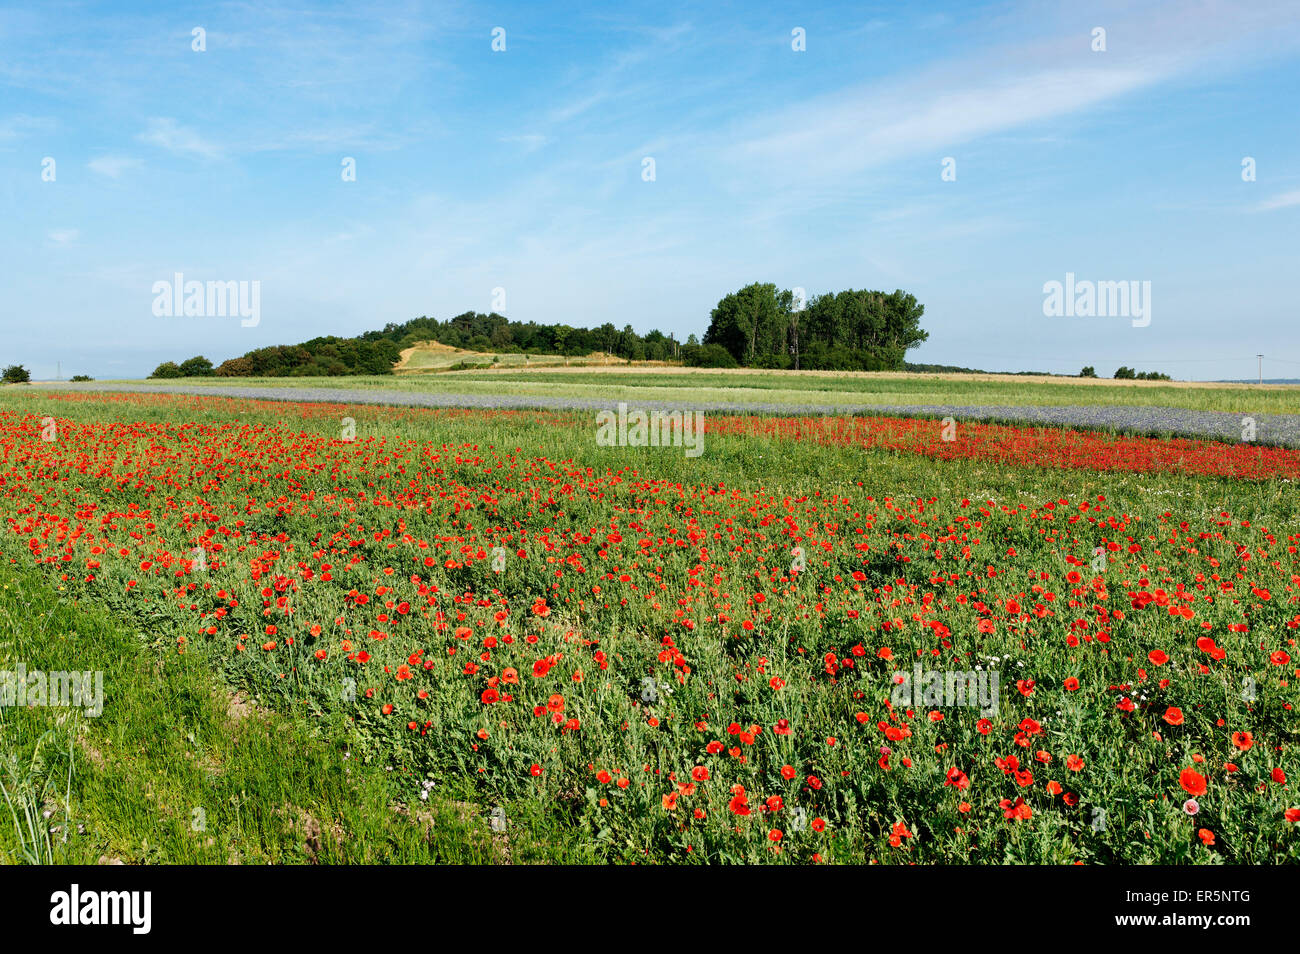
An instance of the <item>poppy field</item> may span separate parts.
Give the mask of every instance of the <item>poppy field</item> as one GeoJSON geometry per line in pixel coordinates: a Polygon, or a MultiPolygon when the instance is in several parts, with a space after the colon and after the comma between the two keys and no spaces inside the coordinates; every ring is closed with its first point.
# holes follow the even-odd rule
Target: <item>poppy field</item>
{"type": "MultiPolygon", "coordinates": [[[[209,669],[231,693],[304,720],[359,763],[382,768],[394,804],[417,805],[449,792],[473,806],[474,825],[508,836],[544,816],[601,860],[615,863],[1146,864],[1282,863],[1300,861],[1300,752],[1294,688],[1300,669],[1300,451],[967,423],[944,439],[935,420],[709,416],[700,458],[671,447],[598,447],[593,414],[277,403],[212,396],[22,392],[0,395],[0,554],[10,569],[42,579],[66,600],[103,608],[168,656],[209,669]]],[[[184,733],[184,725],[158,712],[157,733],[184,733]]],[[[107,680],[104,713],[121,703],[107,680]]]]}

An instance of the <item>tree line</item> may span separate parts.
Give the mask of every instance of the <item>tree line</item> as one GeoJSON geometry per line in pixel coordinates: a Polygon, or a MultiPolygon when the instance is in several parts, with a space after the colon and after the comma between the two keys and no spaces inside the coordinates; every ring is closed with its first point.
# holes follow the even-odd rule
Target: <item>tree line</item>
{"type": "Polygon", "coordinates": [[[401,350],[422,341],[435,341],[451,347],[481,352],[585,356],[597,352],[630,360],[668,361],[679,358],[682,345],[672,335],[653,329],[644,335],[638,334],[629,323],[620,330],[611,321],[594,328],[577,327],[562,323],[551,325],[513,321],[499,314],[468,311],[444,321],[424,316],[399,324],[390,323],[382,330],[361,335],[364,340],[386,340],[396,342],[401,350]]]}
{"type": "Polygon", "coordinates": [[[703,342],[705,348],[720,347],[738,364],[746,367],[843,370],[904,370],[906,352],[929,338],[919,325],[925,309],[914,296],[899,289],[892,292],[853,290],[822,294],[805,301],[790,290],[778,290],[774,284],[754,283],[724,297],[713,310],[703,342]]]}
{"type": "Polygon", "coordinates": [[[390,373],[399,356],[399,349],[390,342],[328,336],[293,345],[264,347],[225,361],[216,367],[204,356],[196,356],[179,363],[168,361],[159,365],[149,377],[156,378],[219,376],[248,377],[378,375],[390,373]]]}
{"type": "Polygon", "coordinates": [[[326,336],[298,344],[259,348],[216,365],[200,354],[181,362],[165,361],[153,371],[152,378],[203,376],[329,376],[390,374],[402,351],[425,340],[475,352],[575,356],[601,353],[631,361],[671,361],[695,366],[854,370],[903,370],[905,352],[929,337],[918,325],[924,309],[911,294],[853,290],[816,296],[805,304],[791,291],[778,291],[775,285],[756,283],[724,297],[714,309],[702,343],[692,334],[685,343],[656,329],[640,335],[627,323],[621,330],[611,321],[594,328],[512,321],[500,314],[469,311],[443,321],[425,315],[350,338],[326,336]]]}
{"type": "MultiPolygon", "coordinates": [[[[1168,381],[1173,379],[1167,374],[1153,371],[1143,372],[1137,372],[1133,369],[1126,366],[1120,366],[1114,373],[1113,378],[1120,380],[1149,380],[1168,381]]],[[[1084,366],[1078,377],[1087,378],[1097,378],[1098,376],[1093,366],[1084,366]]]]}
{"type": "Polygon", "coordinates": [[[621,331],[611,323],[592,328],[510,321],[499,314],[468,311],[445,321],[423,316],[351,338],[321,337],[295,345],[274,346],[257,349],[215,365],[201,354],[181,362],[162,362],[150,376],[154,378],[201,376],[330,376],[390,374],[402,351],[420,342],[435,341],[450,347],[479,352],[579,356],[600,352],[629,360],[665,361],[682,359],[683,346],[673,335],[654,330],[640,336],[627,324],[621,331]]]}

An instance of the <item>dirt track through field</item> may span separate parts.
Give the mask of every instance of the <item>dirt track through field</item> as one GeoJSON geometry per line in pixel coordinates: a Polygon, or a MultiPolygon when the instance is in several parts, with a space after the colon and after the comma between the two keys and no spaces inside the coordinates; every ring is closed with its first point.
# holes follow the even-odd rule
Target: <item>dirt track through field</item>
{"type": "MultiPolygon", "coordinates": [[[[1237,413],[1156,407],[1109,406],[886,405],[834,405],[740,402],[684,402],[636,400],[629,407],[650,410],[697,410],[701,412],[798,416],[908,416],[1036,425],[1076,427],[1124,433],[1191,437],[1241,444],[1246,438],[1248,419],[1237,413]]],[[[589,410],[615,409],[619,400],[616,392],[604,400],[572,397],[499,394],[495,395],[357,390],[345,388],[294,388],[117,383],[64,384],[46,385],[64,391],[101,391],[184,394],[297,402],[429,407],[589,410]]],[[[1300,448],[1300,415],[1255,415],[1253,443],[1300,448]]]]}

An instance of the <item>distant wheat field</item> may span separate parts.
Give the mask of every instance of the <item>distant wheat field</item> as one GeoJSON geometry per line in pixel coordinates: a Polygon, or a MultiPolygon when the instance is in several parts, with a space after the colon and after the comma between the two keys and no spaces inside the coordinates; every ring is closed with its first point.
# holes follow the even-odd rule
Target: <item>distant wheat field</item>
{"type": "Polygon", "coordinates": [[[985,374],[723,370],[624,362],[599,355],[568,359],[572,364],[564,366],[560,357],[481,353],[441,347],[408,350],[392,375],[320,377],[214,377],[173,379],[168,383],[217,388],[242,387],[320,388],[458,395],[476,398],[504,395],[520,397],[668,401],[686,404],[741,404],[796,411],[802,406],[897,406],[904,405],[1041,406],[1177,408],[1254,416],[1264,414],[1300,414],[1300,385],[1112,380],[985,374]],[[469,370],[445,370],[466,363],[469,370]],[[618,362],[603,366],[596,361],[618,362]]]}
{"type": "Polygon", "coordinates": [[[456,348],[433,341],[419,343],[402,351],[393,372],[403,375],[445,371],[458,365],[483,366],[483,368],[504,368],[520,370],[542,367],[562,370],[567,367],[615,366],[624,364],[624,360],[596,352],[585,356],[533,355],[510,353],[485,352],[456,348]]]}

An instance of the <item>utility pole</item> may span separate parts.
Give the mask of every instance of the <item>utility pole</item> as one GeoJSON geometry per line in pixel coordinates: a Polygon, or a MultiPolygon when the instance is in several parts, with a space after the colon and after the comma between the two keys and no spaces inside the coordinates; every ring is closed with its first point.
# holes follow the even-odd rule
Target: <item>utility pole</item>
{"type": "Polygon", "coordinates": [[[1259,360],[1259,383],[1261,386],[1263,382],[1262,375],[1262,361],[1263,355],[1258,353],[1257,357],[1259,360]]]}

